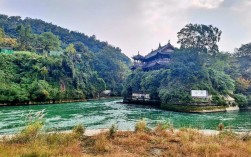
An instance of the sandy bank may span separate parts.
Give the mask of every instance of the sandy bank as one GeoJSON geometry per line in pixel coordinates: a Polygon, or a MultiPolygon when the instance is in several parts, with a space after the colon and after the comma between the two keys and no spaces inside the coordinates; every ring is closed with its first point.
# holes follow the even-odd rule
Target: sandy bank
{"type": "MultiPolygon", "coordinates": [[[[96,129],[94,130],[86,130],[84,134],[84,136],[94,136],[99,134],[102,133],[109,131],[109,129],[96,129]]],[[[0,135],[0,139],[6,138],[8,139],[13,137],[17,134],[3,134],[5,135],[0,135]]],[[[57,133],[72,133],[71,132],[71,130],[67,130],[65,131],[61,131],[57,133]]],[[[47,132],[50,133],[55,133],[57,132],[47,132]]]]}
{"type": "MultiPolygon", "coordinates": [[[[101,133],[107,132],[110,130],[108,129],[97,129],[93,130],[86,130],[84,134],[84,136],[93,136],[97,135],[101,133]]],[[[216,130],[211,130],[207,129],[203,130],[191,129],[197,131],[201,134],[208,136],[214,136],[219,134],[221,132],[216,130]]],[[[233,132],[236,134],[240,136],[251,136],[251,131],[247,132],[233,132]]],[[[0,135],[0,139],[7,138],[7,139],[11,138],[16,135],[14,134],[11,134],[7,135],[0,135]]],[[[61,131],[57,133],[72,133],[71,132],[71,130],[66,130],[68,131],[61,131]]],[[[175,133],[179,132],[180,131],[179,129],[175,129],[174,132],[175,133]]],[[[55,133],[57,132],[47,132],[50,133],[55,133]]],[[[125,130],[118,130],[121,131],[127,131],[125,130]]]]}

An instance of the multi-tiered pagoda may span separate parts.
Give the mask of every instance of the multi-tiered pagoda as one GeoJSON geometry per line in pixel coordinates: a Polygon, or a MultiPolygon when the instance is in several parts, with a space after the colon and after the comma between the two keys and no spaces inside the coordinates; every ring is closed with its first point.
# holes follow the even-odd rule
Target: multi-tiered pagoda
{"type": "Polygon", "coordinates": [[[158,49],[157,49],[153,51],[153,50],[148,54],[145,56],[140,55],[138,51],[138,55],[132,57],[134,61],[134,65],[130,68],[133,70],[140,68],[141,69],[145,71],[153,70],[157,70],[163,68],[167,68],[170,61],[170,55],[174,50],[175,49],[173,45],[170,44],[170,41],[164,46],[159,45],[158,49]]]}

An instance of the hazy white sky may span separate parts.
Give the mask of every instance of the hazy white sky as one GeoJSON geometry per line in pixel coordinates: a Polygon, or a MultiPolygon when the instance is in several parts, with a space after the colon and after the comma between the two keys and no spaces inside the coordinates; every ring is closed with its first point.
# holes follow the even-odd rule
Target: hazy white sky
{"type": "Polygon", "coordinates": [[[90,35],[95,34],[97,38],[103,41],[107,41],[114,46],[120,47],[125,54],[130,57],[140,51],[140,53],[145,55],[153,49],[157,48],[160,42],[164,46],[170,39],[172,44],[178,47],[177,40],[177,32],[188,23],[210,24],[218,28],[223,31],[222,37],[220,43],[220,50],[233,52],[235,48],[239,47],[243,44],[251,42],[251,0],[0,0],[0,14],[17,15],[24,18],[28,17],[41,19],[71,30],[75,30],[90,35]]]}

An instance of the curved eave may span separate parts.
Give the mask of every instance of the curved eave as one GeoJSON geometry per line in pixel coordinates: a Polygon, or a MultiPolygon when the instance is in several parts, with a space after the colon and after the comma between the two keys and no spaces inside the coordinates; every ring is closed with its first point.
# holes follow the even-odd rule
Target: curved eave
{"type": "Polygon", "coordinates": [[[158,55],[162,55],[163,57],[163,55],[168,57],[167,58],[171,57],[170,56],[170,54],[169,53],[157,52],[156,54],[150,55],[145,57],[144,60],[144,61],[148,61],[157,56],[158,55]]]}
{"type": "Polygon", "coordinates": [[[143,56],[139,55],[131,57],[135,60],[143,60],[145,58],[143,56]]]}
{"type": "Polygon", "coordinates": [[[169,50],[170,50],[174,51],[175,49],[175,47],[169,43],[161,48],[163,49],[161,50],[166,50],[164,51],[169,50]]]}

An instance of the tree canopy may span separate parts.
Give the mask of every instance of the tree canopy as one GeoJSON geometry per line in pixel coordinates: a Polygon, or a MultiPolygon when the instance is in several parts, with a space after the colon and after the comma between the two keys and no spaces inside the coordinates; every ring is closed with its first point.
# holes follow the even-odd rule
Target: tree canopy
{"type": "Polygon", "coordinates": [[[56,37],[53,33],[49,32],[46,32],[42,33],[39,37],[38,41],[39,41],[43,49],[47,51],[58,50],[59,50],[60,45],[60,41],[57,36],[56,37]]]}
{"type": "Polygon", "coordinates": [[[188,24],[178,32],[178,43],[182,44],[181,45],[181,48],[193,48],[210,54],[214,54],[218,52],[219,50],[217,43],[220,41],[220,38],[222,31],[217,28],[218,27],[213,27],[212,25],[194,24],[188,24]]]}
{"type": "Polygon", "coordinates": [[[238,57],[247,57],[251,58],[251,43],[249,43],[241,45],[241,47],[236,50],[238,51],[234,54],[238,57]]]}

